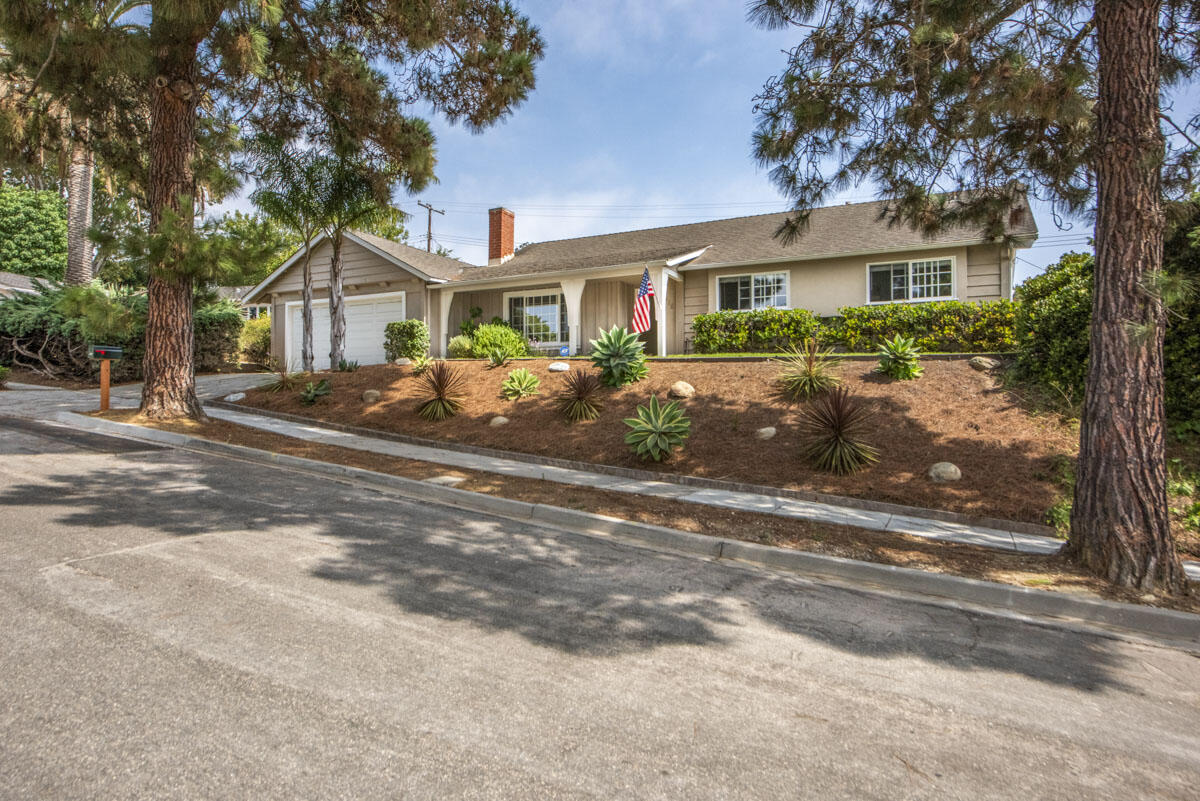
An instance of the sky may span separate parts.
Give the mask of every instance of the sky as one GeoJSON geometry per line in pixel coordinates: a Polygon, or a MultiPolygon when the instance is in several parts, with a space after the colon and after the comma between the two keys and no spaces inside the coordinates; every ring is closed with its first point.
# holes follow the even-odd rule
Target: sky
{"type": "MultiPolygon", "coordinates": [[[[798,31],[765,31],[747,23],[741,0],[589,0],[585,2],[519,0],[517,5],[542,31],[547,53],[537,68],[537,88],[510,117],[477,135],[432,117],[437,138],[438,182],[417,196],[396,197],[396,204],[409,214],[410,245],[425,246],[426,211],[416,205],[421,199],[446,213],[433,216],[433,240],[462,260],[486,264],[487,209],[502,205],[514,211],[517,244],[788,210],[788,204],[750,154],[754,126],[753,97],[767,79],[785,66],[784,50],[798,42],[798,31]]],[[[1018,251],[1017,282],[1041,271],[1069,249],[1085,248],[1091,226],[1079,222],[1066,231],[1058,229],[1048,208],[1034,206],[1042,238],[1034,248],[1018,251]]],[[[866,185],[840,194],[829,203],[875,199],[866,185]]]]}

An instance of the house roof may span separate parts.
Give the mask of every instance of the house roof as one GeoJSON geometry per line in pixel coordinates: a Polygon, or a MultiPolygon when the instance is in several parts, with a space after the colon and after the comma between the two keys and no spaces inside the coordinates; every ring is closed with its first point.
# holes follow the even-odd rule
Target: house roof
{"type": "MultiPolygon", "coordinates": [[[[791,245],[786,245],[774,234],[791,212],[767,214],[528,244],[502,265],[466,269],[452,280],[483,280],[665,260],[706,249],[688,265],[694,267],[773,260],[804,259],[986,241],[981,231],[963,227],[949,229],[929,238],[905,225],[890,225],[880,217],[886,210],[886,200],[813,209],[807,231],[791,245]]],[[[1019,238],[1036,238],[1037,226],[1023,196],[1009,227],[1009,235],[1019,238]]]]}
{"type": "MultiPolygon", "coordinates": [[[[447,281],[459,275],[463,270],[476,269],[468,263],[429,252],[358,230],[345,231],[345,238],[371,250],[401,269],[406,270],[427,281],[437,283],[447,281]]],[[[246,303],[257,301],[259,295],[279,277],[299,261],[303,254],[302,247],[259,284],[241,296],[241,302],[246,303]]],[[[327,237],[323,233],[312,240],[309,247],[314,248],[327,237]]]]}
{"type": "Polygon", "coordinates": [[[8,289],[25,292],[34,292],[33,279],[27,276],[13,273],[0,271],[0,288],[8,289]]]}

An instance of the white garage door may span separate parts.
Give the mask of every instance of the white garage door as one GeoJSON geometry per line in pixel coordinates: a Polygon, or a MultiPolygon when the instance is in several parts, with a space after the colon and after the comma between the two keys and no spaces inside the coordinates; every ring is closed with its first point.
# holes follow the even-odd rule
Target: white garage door
{"type": "MultiPolygon", "coordinates": [[[[384,363],[385,359],[383,344],[386,325],[390,322],[404,320],[406,309],[404,293],[391,293],[384,296],[345,299],[346,329],[345,358],[349,361],[356,361],[363,365],[384,363]]],[[[330,322],[327,300],[313,302],[313,344],[316,369],[329,368],[329,338],[330,322]]],[[[288,364],[298,367],[301,361],[302,343],[302,307],[298,304],[290,307],[288,364]]]]}

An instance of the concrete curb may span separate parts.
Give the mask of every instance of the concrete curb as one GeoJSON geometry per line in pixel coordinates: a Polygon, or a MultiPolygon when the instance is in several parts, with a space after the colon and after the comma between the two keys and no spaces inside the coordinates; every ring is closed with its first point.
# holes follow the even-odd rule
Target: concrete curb
{"type": "Polygon", "coordinates": [[[681,475],[533,455],[524,453],[417,437],[350,425],[317,420],[299,415],[262,409],[216,400],[206,400],[204,405],[328,430],[395,442],[481,456],[504,459],[542,466],[568,469],[642,481],[653,481],[703,489],[749,493],[779,498],[826,504],[850,509],[980,527],[1053,538],[1057,533],[1050,527],[1018,521],[1012,521],[835,495],[713,479],[687,475],[681,475]]]}
{"type": "Polygon", "coordinates": [[[817,577],[852,582],[857,588],[905,592],[980,607],[980,611],[1057,618],[1168,640],[1194,650],[1200,647],[1200,615],[1015,586],[702,535],[575,510],[502,498],[356,468],[271,452],[66,412],[57,415],[57,421],[82,429],[170,445],[193,451],[325,475],[419,499],[491,515],[530,521],[579,533],[614,537],[637,544],[716,559],[731,559],[761,567],[797,572],[817,577]]]}

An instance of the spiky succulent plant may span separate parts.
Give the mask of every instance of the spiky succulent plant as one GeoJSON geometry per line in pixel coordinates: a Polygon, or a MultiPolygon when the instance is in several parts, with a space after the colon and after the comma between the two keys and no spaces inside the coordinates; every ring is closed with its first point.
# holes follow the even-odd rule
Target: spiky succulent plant
{"type": "Polygon", "coordinates": [[[614,326],[608,332],[601,330],[599,338],[590,341],[592,351],[590,355],[593,364],[600,368],[602,382],[609,386],[619,387],[641,380],[648,375],[643,343],[638,339],[638,335],[618,326],[614,326]]]}

